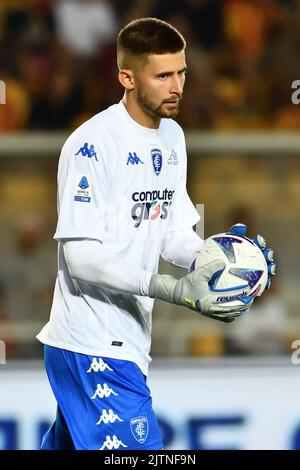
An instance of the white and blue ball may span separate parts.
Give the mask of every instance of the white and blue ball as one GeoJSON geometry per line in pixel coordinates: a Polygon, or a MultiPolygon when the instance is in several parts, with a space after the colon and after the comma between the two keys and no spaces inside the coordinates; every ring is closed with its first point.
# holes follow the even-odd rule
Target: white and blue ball
{"type": "Polygon", "coordinates": [[[209,283],[211,288],[218,290],[232,289],[244,286],[249,283],[250,287],[250,295],[254,297],[262,295],[266,287],[268,280],[268,267],[264,255],[258,246],[250,239],[229,233],[222,233],[207,238],[198,253],[196,258],[190,267],[190,271],[197,269],[208,263],[217,259],[222,259],[225,263],[225,268],[215,274],[209,283]]]}

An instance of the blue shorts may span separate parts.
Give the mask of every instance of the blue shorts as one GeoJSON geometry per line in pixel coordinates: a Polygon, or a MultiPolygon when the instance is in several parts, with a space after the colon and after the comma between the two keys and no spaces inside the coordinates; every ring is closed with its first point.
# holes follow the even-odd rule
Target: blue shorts
{"type": "Polygon", "coordinates": [[[57,348],[45,346],[45,366],[52,389],[58,403],[56,420],[43,438],[41,449],[46,450],[61,450],[65,449],[88,450],[154,450],[163,448],[157,420],[152,407],[152,401],[149,388],[146,383],[146,378],[136,364],[129,361],[100,357],[95,357],[72,352],[57,348]]]}

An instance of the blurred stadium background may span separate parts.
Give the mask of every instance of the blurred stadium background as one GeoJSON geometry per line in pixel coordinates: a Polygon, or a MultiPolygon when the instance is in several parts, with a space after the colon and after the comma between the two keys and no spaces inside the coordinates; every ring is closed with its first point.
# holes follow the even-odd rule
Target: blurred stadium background
{"type": "MultiPolygon", "coordinates": [[[[56,242],[52,239],[56,222],[56,172],[60,148],[68,134],[82,122],[121,98],[123,94],[116,77],[115,43],[117,31],[125,24],[136,17],[153,16],[169,21],[181,31],[187,40],[188,77],[178,120],[185,130],[188,149],[188,189],[193,202],[205,206],[205,237],[220,232],[235,222],[242,221],[248,224],[250,236],[262,232],[276,252],[278,273],[269,293],[257,301],[248,317],[229,325],[220,325],[185,310],[157,301],[154,311],[151,386],[167,448],[188,449],[204,448],[271,449],[300,448],[300,404],[296,394],[300,384],[298,360],[292,361],[292,343],[300,337],[299,301],[300,147],[300,107],[292,103],[292,82],[300,78],[300,0],[281,0],[165,0],[0,0],[0,79],[6,84],[6,104],[0,104],[0,234],[0,339],[6,350],[6,361],[0,361],[0,449],[38,448],[41,435],[54,415],[54,402],[42,368],[42,347],[34,338],[49,316],[56,271],[56,242]]],[[[181,271],[162,262],[161,271],[182,275],[181,271]]]]}

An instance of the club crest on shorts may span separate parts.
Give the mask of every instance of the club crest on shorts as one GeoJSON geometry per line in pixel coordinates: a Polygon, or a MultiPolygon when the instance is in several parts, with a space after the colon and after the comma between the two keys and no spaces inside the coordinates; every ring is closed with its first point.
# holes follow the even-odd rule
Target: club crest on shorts
{"type": "Polygon", "coordinates": [[[151,154],[154,171],[157,176],[159,175],[162,167],[162,153],[160,149],[156,148],[152,149],[151,150],[151,154]]]}
{"type": "Polygon", "coordinates": [[[149,429],[148,419],[145,415],[141,417],[136,417],[130,420],[130,426],[131,432],[134,438],[141,444],[143,444],[147,438],[149,429]]]}

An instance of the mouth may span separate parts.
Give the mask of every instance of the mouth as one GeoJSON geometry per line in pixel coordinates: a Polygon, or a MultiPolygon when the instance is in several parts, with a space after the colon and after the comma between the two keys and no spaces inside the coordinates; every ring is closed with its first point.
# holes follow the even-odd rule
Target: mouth
{"type": "Polygon", "coordinates": [[[171,104],[177,104],[179,101],[179,99],[175,100],[172,100],[164,101],[164,103],[171,104]]]}
{"type": "Polygon", "coordinates": [[[169,101],[165,101],[164,104],[165,104],[169,107],[175,108],[178,105],[179,101],[180,100],[171,100],[169,101]]]}

